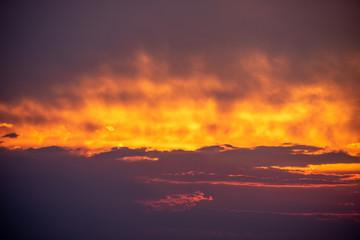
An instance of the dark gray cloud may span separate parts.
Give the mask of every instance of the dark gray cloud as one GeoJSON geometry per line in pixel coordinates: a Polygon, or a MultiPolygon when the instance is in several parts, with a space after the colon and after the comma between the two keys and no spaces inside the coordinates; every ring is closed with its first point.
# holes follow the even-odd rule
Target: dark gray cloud
{"type": "MultiPolygon", "coordinates": [[[[1,102],[15,101],[27,95],[49,101],[53,100],[51,93],[54,87],[76,81],[79,75],[91,73],[95,75],[99,65],[109,64],[115,72],[131,76],[138,71],[131,63],[138,51],[145,51],[153,57],[169,64],[171,75],[183,76],[191,73],[190,57],[198,56],[205,60],[204,72],[218,76],[223,81],[236,79],[244,88],[244,93],[252,80],[244,71],[242,74],[237,63],[238,57],[252,50],[257,50],[273,56],[286,55],[291,62],[291,68],[286,79],[292,83],[305,83],[312,81],[305,66],[307,62],[319,53],[324,52],[340,56],[359,52],[360,32],[358,27],[360,4],[356,1],[328,1],[324,2],[278,1],[270,3],[266,1],[229,1],[220,3],[216,1],[155,1],[151,2],[143,1],[134,3],[129,1],[63,1],[29,3],[24,1],[16,3],[6,2],[2,3],[1,12],[1,31],[3,36],[0,41],[1,53],[1,102]]],[[[347,64],[345,69],[338,69],[341,75],[346,74],[351,77],[338,77],[337,81],[350,91],[358,73],[347,64]]]]}
{"type": "Polygon", "coordinates": [[[1,137],[5,138],[17,138],[19,135],[16,133],[8,133],[10,134],[6,134],[1,137]]]}
{"type": "Polygon", "coordinates": [[[346,162],[359,163],[360,159],[340,153],[313,155],[291,155],[292,148],[313,149],[306,146],[278,147],[261,147],[254,149],[239,149],[224,151],[214,147],[212,151],[197,151],[193,152],[179,151],[162,152],[137,149],[119,148],[90,157],[79,156],[65,149],[53,146],[39,149],[17,150],[0,149],[1,181],[0,187],[2,192],[6,193],[1,200],[1,215],[5,223],[2,227],[4,232],[15,237],[41,239],[77,239],[81,238],[94,239],[104,238],[113,239],[209,239],[302,239],[312,237],[331,239],[345,238],[355,240],[359,235],[359,201],[358,180],[348,180],[343,183],[356,183],[357,185],[346,186],[335,176],[308,175],[294,174],[276,169],[256,169],[252,166],[281,164],[282,159],[294,159],[287,164],[318,164],[328,162],[346,162]],[[206,184],[205,181],[220,182],[252,182],[277,185],[293,184],[326,185],[317,188],[236,186],[232,185],[206,184]],[[126,156],[138,156],[159,157],[159,161],[123,162],[114,159],[126,156]],[[166,208],[155,211],[140,202],[154,201],[164,205],[171,200],[176,212],[169,203],[166,208]],[[205,198],[212,196],[213,200],[201,201],[192,201],[190,197],[205,198]],[[169,181],[145,182],[145,178],[161,178],[169,181]],[[179,208],[176,203],[185,205],[183,201],[192,208],[179,208]],[[176,184],[175,181],[190,182],[186,184],[176,184]],[[335,183],[337,187],[330,187],[335,183]]]}

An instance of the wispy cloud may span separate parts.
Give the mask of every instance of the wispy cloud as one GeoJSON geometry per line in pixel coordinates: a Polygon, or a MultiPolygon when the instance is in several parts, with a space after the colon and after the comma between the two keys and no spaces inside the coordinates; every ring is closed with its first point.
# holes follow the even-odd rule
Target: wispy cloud
{"type": "Polygon", "coordinates": [[[142,204],[142,205],[151,207],[153,210],[158,211],[183,211],[191,209],[191,208],[196,206],[200,201],[211,201],[214,199],[210,196],[205,198],[205,194],[200,191],[197,191],[191,194],[177,194],[169,195],[164,198],[157,200],[138,201],[138,203],[142,204]]]}
{"type": "Polygon", "coordinates": [[[146,178],[143,180],[147,183],[158,183],[181,184],[198,184],[221,185],[238,186],[257,187],[280,188],[310,188],[333,187],[339,187],[356,186],[360,185],[357,183],[341,183],[315,184],[317,183],[309,184],[273,184],[269,183],[253,182],[247,182],[225,181],[179,181],[166,179],[156,178],[146,178]]]}
{"type": "MultiPolygon", "coordinates": [[[[356,180],[360,180],[360,163],[339,163],[335,164],[326,164],[312,165],[308,165],[305,167],[294,167],[288,166],[284,167],[276,166],[271,166],[270,168],[284,170],[293,173],[307,175],[321,175],[334,176],[339,177],[339,180],[347,181],[356,180]]],[[[267,167],[259,167],[257,168],[270,169],[267,167]]]]}
{"type": "Polygon", "coordinates": [[[128,156],[124,157],[116,158],[116,160],[126,161],[128,162],[145,161],[158,161],[159,159],[155,157],[141,156],[128,156]]]}

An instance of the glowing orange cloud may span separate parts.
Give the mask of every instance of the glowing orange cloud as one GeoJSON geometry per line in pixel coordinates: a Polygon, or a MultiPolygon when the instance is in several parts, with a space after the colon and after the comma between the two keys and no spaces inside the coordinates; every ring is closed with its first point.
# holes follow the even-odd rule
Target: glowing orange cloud
{"type": "Polygon", "coordinates": [[[126,157],[116,158],[116,160],[127,161],[131,162],[140,161],[158,161],[158,158],[153,158],[145,156],[128,156],[126,157]]]}
{"type": "Polygon", "coordinates": [[[341,177],[341,180],[346,180],[344,181],[353,180],[360,180],[360,163],[338,163],[334,164],[328,164],[312,165],[308,165],[305,167],[295,167],[289,166],[285,167],[275,166],[271,166],[271,168],[274,168],[284,170],[292,173],[296,173],[306,175],[314,174],[331,175],[337,176],[341,177]]]}
{"type": "Polygon", "coordinates": [[[272,168],[275,168],[285,170],[297,171],[301,172],[305,174],[328,173],[360,173],[360,163],[338,163],[334,164],[327,164],[313,165],[309,165],[306,167],[286,167],[272,166],[272,168]]]}
{"type": "MultiPolygon", "coordinates": [[[[54,145],[73,148],[85,148],[92,152],[118,146],[136,147],[147,147],[164,150],[181,148],[191,150],[204,146],[227,143],[239,147],[251,147],[261,145],[279,145],[285,142],[289,142],[324,147],[334,150],[345,150],[353,154],[360,152],[359,144],[360,140],[352,125],[356,107],[344,92],[332,81],[333,71],[320,75],[315,72],[310,74],[311,78],[308,84],[291,84],[287,82],[286,72],[290,64],[286,57],[278,57],[272,58],[260,52],[253,52],[235,62],[241,70],[239,78],[223,79],[203,71],[201,59],[193,58],[193,71],[185,76],[172,75],[166,62],[156,61],[148,54],[140,53],[135,64],[139,72],[132,77],[114,73],[109,66],[104,66],[102,75],[94,76],[90,74],[82,76],[71,85],[61,86],[54,89],[54,103],[42,102],[35,99],[25,99],[15,104],[0,104],[0,113],[6,118],[0,126],[0,133],[4,135],[9,127],[19,135],[17,138],[4,140],[2,146],[11,148],[18,147],[38,147],[54,145]],[[240,78],[245,76],[250,79],[244,82],[240,78]]],[[[350,58],[353,64],[360,63],[350,58]]]]}

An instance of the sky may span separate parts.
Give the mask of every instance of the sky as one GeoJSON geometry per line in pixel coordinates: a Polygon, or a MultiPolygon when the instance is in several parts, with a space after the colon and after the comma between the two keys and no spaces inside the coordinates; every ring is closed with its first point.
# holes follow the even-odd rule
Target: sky
{"type": "Polygon", "coordinates": [[[276,1],[79,1],[1,1],[0,6],[0,50],[0,145],[1,189],[5,194],[1,209],[4,222],[3,232],[13,239],[170,239],[358,239],[360,220],[360,22],[358,1],[276,1]]]}

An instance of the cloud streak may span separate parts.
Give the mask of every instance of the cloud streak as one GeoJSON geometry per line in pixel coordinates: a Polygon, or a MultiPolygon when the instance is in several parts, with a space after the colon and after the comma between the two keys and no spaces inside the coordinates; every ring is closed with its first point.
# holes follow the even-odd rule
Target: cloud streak
{"type": "Polygon", "coordinates": [[[199,203],[198,202],[207,200],[208,201],[212,201],[213,199],[211,196],[207,197],[200,191],[197,191],[191,194],[179,194],[169,195],[162,199],[157,200],[139,201],[137,202],[145,206],[147,206],[151,208],[156,211],[183,211],[188,210],[197,205],[199,203]]]}
{"type": "Polygon", "coordinates": [[[180,181],[170,180],[164,179],[155,178],[151,179],[145,179],[144,181],[147,183],[158,183],[156,182],[163,183],[161,182],[172,184],[200,184],[221,185],[238,186],[259,187],[280,188],[311,188],[332,187],[338,187],[345,186],[343,187],[352,186],[357,186],[360,184],[356,183],[349,183],[327,184],[273,184],[254,182],[245,182],[223,181],[180,181]]]}

